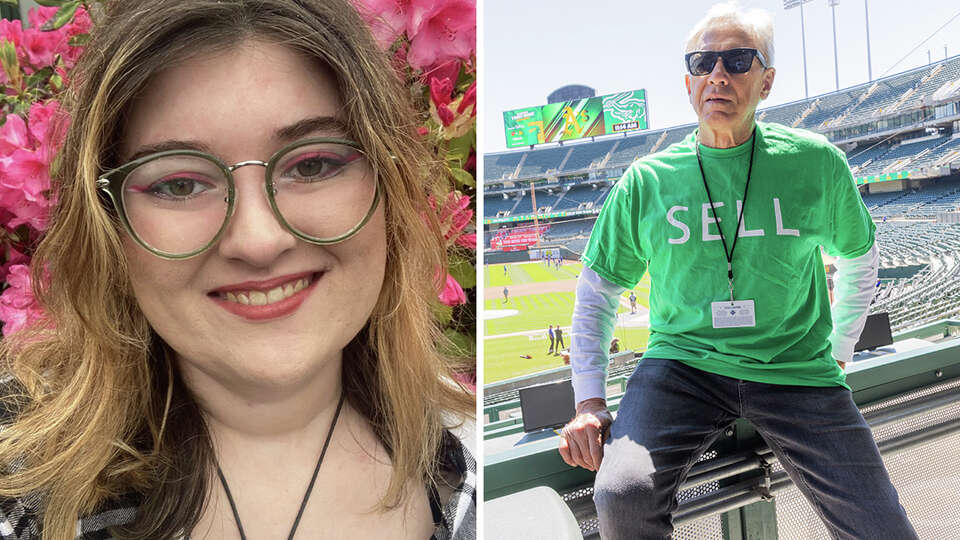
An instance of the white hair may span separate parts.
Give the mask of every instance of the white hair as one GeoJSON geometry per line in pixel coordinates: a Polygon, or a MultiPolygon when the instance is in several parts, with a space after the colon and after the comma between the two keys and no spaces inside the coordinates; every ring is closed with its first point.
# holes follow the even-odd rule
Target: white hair
{"type": "Polygon", "coordinates": [[[691,52],[695,48],[698,41],[707,30],[718,27],[734,27],[743,31],[752,37],[756,46],[763,54],[769,67],[774,66],[773,22],[769,12],[761,9],[753,9],[745,10],[739,6],[736,0],[713,5],[707,13],[694,27],[689,35],[686,43],[685,52],[691,52]]]}

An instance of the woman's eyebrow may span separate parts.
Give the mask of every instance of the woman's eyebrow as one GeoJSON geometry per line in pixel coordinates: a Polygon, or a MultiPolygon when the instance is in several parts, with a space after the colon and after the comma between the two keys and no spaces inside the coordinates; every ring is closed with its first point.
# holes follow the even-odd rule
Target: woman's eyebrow
{"type": "MultiPolygon", "coordinates": [[[[293,124],[280,128],[275,132],[274,137],[282,142],[290,142],[311,135],[319,134],[340,137],[345,137],[348,132],[346,124],[338,118],[327,116],[318,116],[301,120],[293,124]]],[[[173,150],[194,150],[213,155],[214,153],[208,145],[198,141],[173,139],[159,142],[143,146],[123,162],[133,161],[147,155],[159,152],[173,150]]]]}
{"type": "Polygon", "coordinates": [[[348,133],[347,125],[339,118],[328,116],[319,116],[304,119],[291,125],[283,127],[276,131],[275,138],[281,141],[292,141],[309,135],[324,134],[343,137],[348,133]]]}
{"type": "Polygon", "coordinates": [[[128,162],[133,161],[147,155],[170,150],[193,150],[210,154],[212,153],[210,147],[198,141],[180,140],[167,140],[140,147],[137,151],[123,162],[128,162]]]}

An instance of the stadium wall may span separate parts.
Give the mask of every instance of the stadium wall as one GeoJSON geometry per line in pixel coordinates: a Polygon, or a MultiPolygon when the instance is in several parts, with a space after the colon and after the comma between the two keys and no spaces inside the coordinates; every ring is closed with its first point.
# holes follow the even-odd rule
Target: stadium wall
{"type": "Polygon", "coordinates": [[[902,191],[906,189],[905,180],[891,180],[893,181],[878,182],[873,184],[869,184],[869,193],[875,194],[902,191]]]}
{"type": "Polygon", "coordinates": [[[539,248],[532,249],[528,251],[512,251],[508,252],[488,250],[483,255],[484,264],[506,264],[510,263],[535,261],[540,260],[539,252],[543,250],[549,250],[555,253],[559,251],[562,259],[570,261],[574,261],[579,260],[579,254],[562,245],[554,244],[552,245],[544,245],[539,248]],[[533,252],[533,258],[530,257],[533,252]]]}

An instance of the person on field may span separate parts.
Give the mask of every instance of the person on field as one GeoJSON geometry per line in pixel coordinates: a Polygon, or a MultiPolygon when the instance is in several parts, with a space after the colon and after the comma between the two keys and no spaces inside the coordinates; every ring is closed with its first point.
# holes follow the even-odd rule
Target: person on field
{"type": "Polygon", "coordinates": [[[700,125],[684,140],[634,163],[609,193],[582,257],[584,268],[578,281],[573,320],[571,361],[577,414],[562,431],[559,450],[566,463],[597,471],[594,490],[601,537],[608,539],[661,539],[671,537],[677,492],[693,464],[738,417],[751,422],[823,521],[833,539],[917,539],[890,479],[869,428],[854,402],[843,371],[864,324],[877,277],[878,256],[872,223],[842,152],[823,137],[807,131],[754,121],[757,105],[770,94],[774,80],[773,29],[769,15],[724,3],[713,7],[695,27],[686,42],[686,88],[700,125]],[[605,404],[607,350],[621,293],[634,287],[647,271],[651,275],[649,344],[645,355],[630,378],[615,422],[605,404]],[[837,258],[836,302],[830,307],[820,249],[837,258]]]}
{"type": "Polygon", "coordinates": [[[554,332],[555,336],[556,344],[555,350],[557,354],[566,347],[563,340],[563,333],[561,327],[557,325],[554,332]]]}
{"type": "Polygon", "coordinates": [[[550,347],[547,354],[554,354],[555,338],[554,331],[552,325],[549,325],[548,331],[548,335],[550,342],[550,347]]]}
{"type": "Polygon", "coordinates": [[[636,313],[637,303],[637,297],[634,291],[631,290],[629,297],[630,306],[631,310],[631,314],[635,314],[636,313]]]}

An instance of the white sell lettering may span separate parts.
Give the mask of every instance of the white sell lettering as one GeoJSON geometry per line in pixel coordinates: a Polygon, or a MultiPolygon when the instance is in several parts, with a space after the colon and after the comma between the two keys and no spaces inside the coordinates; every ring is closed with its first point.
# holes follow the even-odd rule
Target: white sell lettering
{"type": "Polygon", "coordinates": [[[682,231],[682,236],[679,238],[671,238],[667,241],[672,244],[685,244],[689,239],[690,235],[690,231],[686,224],[674,218],[674,213],[678,211],[686,211],[689,209],[684,206],[675,206],[670,208],[667,214],[667,219],[670,224],[678,228],[682,231]]]}
{"type": "Polygon", "coordinates": [[[800,235],[798,229],[788,229],[783,226],[780,202],[778,198],[773,199],[777,231],[777,235],[782,236],[790,235],[799,237],[800,235]]]}
{"type": "MultiPolygon", "coordinates": [[[[738,231],[738,236],[741,237],[764,236],[765,233],[763,229],[749,230],[746,229],[745,217],[742,217],[740,227],[738,231]]],[[[740,216],[742,215],[743,204],[741,200],[737,200],[737,215],[740,216]]]]}
{"type": "MultiPolygon", "coordinates": [[[[711,204],[702,204],[702,237],[703,241],[711,241],[720,240],[722,236],[711,234],[709,231],[710,224],[715,223],[719,223],[723,220],[719,217],[715,218],[711,217],[712,212],[710,210],[711,204]]],[[[725,205],[723,202],[712,203],[713,208],[719,208],[725,205]]]]}

